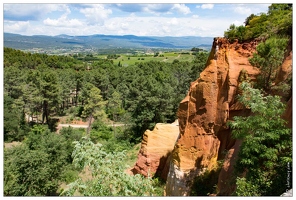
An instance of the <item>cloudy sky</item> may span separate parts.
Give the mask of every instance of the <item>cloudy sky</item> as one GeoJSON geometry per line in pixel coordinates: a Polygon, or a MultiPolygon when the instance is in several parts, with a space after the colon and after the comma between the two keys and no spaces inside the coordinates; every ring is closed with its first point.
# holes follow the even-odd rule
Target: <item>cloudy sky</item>
{"type": "MultiPolygon", "coordinates": [[[[129,34],[141,36],[205,36],[212,37],[223,36],[224,32],[231,24],[242,25],[246,18],[251,14],[258,14],[262,12],[266,13],[270,4],[245,4],[225,3],[221,4],[215,3],[209,3],[205,4],[201,3],[154,3],[164,1],[149,1],[149,4],[140,4],[124,1],[115,3],[111,0],[98,4],[87,1],[88,4],[63,1],[67,3],[60,4],[52,0],[50,4],[37,4],[36,2],[16,3],[12,1],[3,2],[3,26],[4,32],[21,34],[26,35],[57,35],[61,34],[76,35],[108,34],[117,35],[127,35],[129,34]]],[[[94,1],[98,3],[103,1],[94,1]]]]}

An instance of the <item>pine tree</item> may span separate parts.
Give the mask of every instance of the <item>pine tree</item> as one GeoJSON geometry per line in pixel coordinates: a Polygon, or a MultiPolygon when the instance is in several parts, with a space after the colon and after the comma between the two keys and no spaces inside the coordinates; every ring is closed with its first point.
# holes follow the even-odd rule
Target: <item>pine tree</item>
{"type": "Polygon", "coordinates": [[[106,115],[105,110],[105,106],[107,102],[103,100],[103,99],[100,93],[102,91],[96,87],[92,87],[89,93],[89,95],[87,99],[86,98],[86,103],[83,110],[82,115],[83,117],[87,117],[89,122],[88,124],[87,133],[88,134],[89,134],[91,125],[92,124],[92,120],[95,119],[105,120],[107,116],[106,115]]]}

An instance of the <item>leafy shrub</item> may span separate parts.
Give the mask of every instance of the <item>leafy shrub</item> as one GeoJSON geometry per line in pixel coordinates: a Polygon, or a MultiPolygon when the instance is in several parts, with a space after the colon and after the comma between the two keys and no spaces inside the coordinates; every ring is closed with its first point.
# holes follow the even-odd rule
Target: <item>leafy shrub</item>
{"type": "Polygon", "coordinates": [[[56,167],[55,163],[51,163],[52,158],[45,151],[35,150],[31,150],[25,145],[21,145],[4,151],[5,156],[4,161],[4,196],[40,196],[49,195],[53,193],[57,190],[58,186],[57,178],[54,169],[56,167]]]}
{"type": "Polygon", "coordinates": [[[79,172],[77,170],[76,171],[72,165],[68,165],[62,172],[61,174],[61,178],[60,180],[66,183],[67,184],[68,184],[75,181],[75,180],[79,178],[79,172]]]}
{"type": "Polygon", "coordinates": [[[112,127],[109,127],[101,121],[99,120],[95,120],[92,125],[92,129],[90,133],[90,137],[93,142],[96,143],[101,140],[108,140],[113,137],[113,134],[112,127]]]}
{"type": "Polygon", "coordinates": [[[103,150],[101,144],[95,144],[90,141],[90,139],[85,138],[80,142],[75,142],[75,148],[73,152],[73,165],[79,169],[83,169],[88,166],[92,174],[92,178],[87,181],[83,181],[79,179],[69,185],[69,189],[65,190],[61,195],[68,196],[73,196],[75,192],[79,192],[82,196],[149,196],[153,195],[155,189],[153,186],[153,180],[150,178],[146,178],[138,174],[134,176],[126,174],[125,172],[126,166],[124,162],[125,152],[120,152],[108,153],[103,150]]]}
{"type": "Polygon", "coordinates": [[[286,121],[281,118],[281,116],[285,110],[285,106],[281,101],[280,96],[263,96],[260,91],[261,90],[251,88],[250,84],[244,81],[241,85],[241,89],[244,93],[239,96],[239,101],[252,111],[252,115],[247,117],[241,116],[235,116],[233,121],[229,122],[232,132],[234,138],[243,140],[235,166],[235,171],[238,177],[242,177],[246,173],[245,179],[237,179],[237,184],[238,188],[237,195],[249,195],[253,194],[265,196],[266,195],[279,195],[286,191],[287,184],[292,186],[291,180],[287,180],[287,168],[292,162],[292,130],[286,127],[286,121]],[[255,188],[254,193],[249,192],[255,188]]]}
{"type": "Polygon", "coordinates": [[[257,52],[253,53],[253,57],[249,59],[250,64],[255,67],[257,67],[260,69],[260,73],[258,76],[257,88],[263,88],[266,90],[270,89],[271,86],[276,77],[276,71],[278,68],[283,62],[284,56],[286,50],[288,39],[286,38],[272,37],[261,43],[256,48],[257,52]]]}
{"type": "Polygon", "coordinates": [[[258,15],[251,14],[250,16],[246,18],[245,22],[245,26],[241,25],[242,26],[236,26],[232,23],[229,28],[224,32],[224,36],[232,42],[237,39],[241,42],[252,40],[256,38],[265,40],[272,36],[276,35],[287,36],[292,36],[292,4],[272,4],[269,8],[268,13],[261,13],[258,15]]]}
{"type": "Polygon", "coordinates": [[[43,126],[34,126],[24,141],[22,145],[4,151],[4,196],[43,196],[56,195],[55,193],[58,187],[58,183],[60,179],[60,173],[67,164],[68,151],[65,138],[55,133],[52,133],[43,126]]]}
{"type": "Polygon", "coordinates": [[[237,177],[236,182],[237,187],[234,195],[237,196],[261,196],[261,193],[259,191],[258,185],[254,185],[251,183],[246,181],[246,178],[243,178],[237,177]]]}
{"type": "Polygon", "coordinates": [[[68,163],[72,163],[72,159],[71,155],[74,149],[74,146],[73,141],[79,141],[84,134],[85,130],[84,129],[80,130],[81,129],[75,129],[71,127],[63,127],[60,131],[60,135],[65,138],[66,142],[67,150],[67,161],[68,163]]]}
{"type": "Polygon", "coordinates": [[[106,150],[105,151],[109,153],[114,152],[121,152],[125,150],[127,150],[131,148],[131,144],[128,141],[124,140],[118,140],[114,138],[111,138],[111,139],[105,142],[103,142],[104,146],[102,147],[106,150]]]}

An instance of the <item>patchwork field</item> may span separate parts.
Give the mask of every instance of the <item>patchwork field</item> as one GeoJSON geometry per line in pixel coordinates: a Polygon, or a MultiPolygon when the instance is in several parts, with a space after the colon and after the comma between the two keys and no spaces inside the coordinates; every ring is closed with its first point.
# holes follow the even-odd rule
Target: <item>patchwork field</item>
{"type": "MultiPolygon", "coordinates": [[[[122,54],[116,54],[120,56],[119,57],[115,59],[112,59],[114,63],[115,64],[119,64],[123,66],[127,66],[134,65],[141,62],[148,62],[154,60],[154,61],[167,62],[171,63],[175,60],[192,62],[191,61],[194,59],[195,55],[192,55],[192,52],[165,52],[163,53],[159,53],[158,57],[157,55],[156,57],[155,54],[140,54],[136,55],[122,54]]],[[[107,57],[107,55],[98,55],[97,58],[106,59],[107,57]]]]}

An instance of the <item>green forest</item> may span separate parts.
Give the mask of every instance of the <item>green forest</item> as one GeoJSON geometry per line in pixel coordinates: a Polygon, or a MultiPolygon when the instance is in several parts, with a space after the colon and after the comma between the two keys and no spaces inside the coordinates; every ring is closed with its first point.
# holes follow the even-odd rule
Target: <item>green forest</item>
{"type": "MultiPolygon", "coordinates": [[[[209,54],[205,51],[195,51],[193,59],[184,61],[176,59],[166,62],[156,59],[142,60],[126,65],[121,65],[117,55],[110,55],[105,58],[91,59],[94,55],[88,55],[88,59],[82,59],[76,56],[65,56],[30,53],[4,47],[3,72],[4,81],[3,100],[4,144],[17,143],[12,147],[4,147],[4,196],[163,196],[164,181],[157,177],[144,178],[140,175],[130,176],[123,171],[132,166],[136,158],[144,131],[148,129],[152,130],[156,123],[173,123],[177,118],[176,114],[180,101],[186,96],[191,82],[197,79],[205,67],[209,54]],[[57,131],[57,124],[63,120],[67,123],[80,120],[87,123],[87,129],[66,127],[57,131]],[[90,180],[84,180],[80,174],[89,173],[90,180]]],[[[292,95],[292,77],[278,88],[274,88],[273,83],[276,77],[275,70],[281,65],[288,45],[292,39],[292,4],[271,4],[268,13],[252,14],[247,18],[243,26],[230,25],[229,29],[225,31],[225,37],[231,41],[247,42],[256,39],[264,41],[258,45],[257,51],[250,60],[251,64],[261,70],[257,83],[253,85],[246,83],[241,90],[248,92],[248,98],[241,96],[240,101],[254,112],[253,118],[239,117],[228,124],[233,130],[233,137],[245,140],[235,169],[239,177],[246,167],[250,170],[246,177],[236,179],[238,188],[234,195],[243,196],[252,196],[279,195],[286,183],[285,168],[288,163],[292,163],[292,130],[285,127],[285,122],[280,117],[286,108],[278,96],[270,96],[275,89],[284,91],[288,100],[292,95]],[[262,158],[262,162],[257,161],[258,156],[262,158]],[[249,127],[256,127],[250,132],[249,127]],[[260,145],[252,141],[260,141],[260,145]]]]}
{"type": "Polygon", "coordinates": [[[5,148],[5,187],[4,191],[7,196],[40,195],[55,195],[59,185],[62,181],[70,182],[80,172],[72,166],[73,159],[71,156],[74,148],[73,141],[78,141],[82,137],[87,137],[95,144],[102,143],[106,153],[115,153],[131,149],[141,142],[142,135],[146,129],[152,129],[157,122],[167,123],[175,121],[179,102],[184,98],[191,82],[197,78],[205,66],[208,56],[208,52],[201,52],[196,55],[193,61],[180,61],[176,59],[171,62],[149,61],[123,67],[115,62],[113,57],[91,62],[87,62],[74,57],[39,54],[32,54],[9,48],[4,48],[4,142],[20,141],[22,145],[12,148],[5,148]],[[82,129],[64,128],[60,130],[60,134],[55,134],[57,123],[62,118],[67,121],[80,120],[88,122],[89,126],[86,130],[82,129]],[[37,166],[19,166],[17,161],[27,163],[28,159],[37,166]],[[124,126],[107,126],[114,123],[124,124],[124,126]],[[43,160],[33,161],[32,157],[43,160]],[[36,173],[40,175],[36,181],[36,173]],[[42,165],[37,164],[40,161],[42,165]]]}

